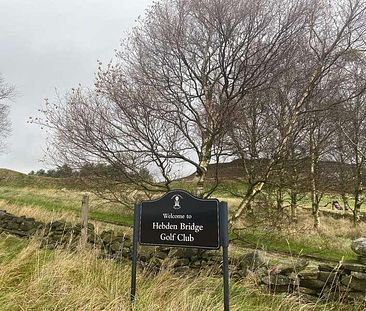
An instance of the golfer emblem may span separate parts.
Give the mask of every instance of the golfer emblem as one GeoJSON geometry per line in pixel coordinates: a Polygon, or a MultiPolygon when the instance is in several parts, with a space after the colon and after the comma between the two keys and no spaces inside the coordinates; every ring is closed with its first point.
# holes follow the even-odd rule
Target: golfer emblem
{"type": "Polygon", "coordinates": [[[175,195],[171,198],[174,199],[174,204],[173,208],[176,209],[180,209],[181,207],[180,203],[180,199],[182,199],[182,196],[180,195],[175,195]]]}

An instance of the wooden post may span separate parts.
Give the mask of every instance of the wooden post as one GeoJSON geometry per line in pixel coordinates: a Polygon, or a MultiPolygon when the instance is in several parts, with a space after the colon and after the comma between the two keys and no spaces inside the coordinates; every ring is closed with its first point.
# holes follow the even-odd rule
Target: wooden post
{"type": "Polygon", "coordinates": [[[81,239],[83,244],[85,245],[87,241],[88,234],[87,229],[88,231],[88,224],[89,204],[89,198],[88,194],[84,194],[82,199],[81,214],[81,227],[82,225],[81,234],[81,239]]]}

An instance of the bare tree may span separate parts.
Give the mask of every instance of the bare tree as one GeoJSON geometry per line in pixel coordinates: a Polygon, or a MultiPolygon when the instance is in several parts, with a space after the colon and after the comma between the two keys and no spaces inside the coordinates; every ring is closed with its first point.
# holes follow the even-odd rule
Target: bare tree
{"type": "Polygon", "coordinates": [[[177,132],[181,147],[175,149],[173,154],[176,159],[192,165],[196,171],[195,186],[197,195],[203,195],[203,187],[209,162],[221,157],[217,152],[228,129],[236,115],[240,103],[250,92],[262,88],[272,80],[280,69],[277,65],[282,56],[291,53],[291,41],[301,26],[301,15],[296,13],[304,8],[298,2],[285,8],[286,1],[261,1],[257,2],[237,0],[227,1],[192,1],[174,0],[155,5],[148,15],[148,21],[136,28],[128,49],[118,53],[120,66],[107,70],[106,74],[99,74],[98,88],[116,103],[123,102],[123,94],[131,93],[131,87],[121,94],[122,86],[115,83],[116,77],[127,76],[135,86],[140,85],[154,95],[154,101],[149,100],[150,108],[156,110],[155,117],[172,125],[177,132]]]}
{"type": "MultiPolygon", "coordinates": [[[[320,85],[326,85],[328,77],[332,77],[342,63],[342,58],[355,50],[364,51],[365,26],[364,22],[366,5],[363,1],[355,0],[353,1],[339,1],[335,3],[328,3],[316,1],[310,2],[306,13],[307,23],[303,28],[303,32],[296,42],[298,47],[293,54],[292,62],[286,59],[280,64],[286,64],[290,68],[295,68],[289,76],[292,80],[285,85],[293,86],[287,95],[289,116],[286,122],[285,129],[276,148],[275,156],[268,162],[267,169],[268,175],[276,163],[288,149],[288,145],[292,135],[298,124],[301,116],[309,111],[309,101],[314,99],[320,85]]],[[[256,185],[248,195],[244,197],[236,212],[232,216],[232,221],[238,219],[246,209],[248,205],[262,189],[265,184],[265,180],[256,185]]]]}
{"type": "Polygon", "coordinates": [[[8,120],[9,108],[8,104],[4,101],[7,100],[12,99],[14,95],[14,88],[5,83],[4,79],[3,79],[0,74],[0,152],[2,151],[5,146],[4,143],[4,139],[10,132],[10,121],[8,120]]]}
{"type": "Polygon", "coordinates": [[[366,115],[366,87],[365,89],[366,81],[365,60],[364,55],[356,52],[349,54],[344,60],[346,73],[344,81],[339,86],[339,92],[347,99],[339,106],[335,110],[336,117],[338,118],[338,136],[336,152],[340,161],[343,165],[341,173],[341,190],[345,208],[349,205],[346,196],[346,191],[353,193],[354,201],[353,207],[349,206],[353,213],[353,219],[356,224],[359,220],[359,216],[361,207],[365,200],[363,191],[364,183],[364,175],[366,156],[366,139],[365,135],[366,125],[365,121],[366,115]],[[348,177],[347,181],[342,179],[348,177]],[[358,96],[351,96],[356,93],[358,96]]]}
{"type": "MultiPolygon", "coordinates": [[[[292,43],[304,25],[302,12],[306,9],[305,1],[285,1],[263,0],[259,1],[233,0],[227,1],[167,0],[153,5],[117,53],[115,62],[99,70],[96,83],[97,96],[89,94],[85,95],[79,90],[55,106],[48,105],[42,122],[54,130],[54,146],[63,163],[69,161],[105,161],[124,171],[128,172],[142,166],[155,172],[156,180],[152,188],[169,189],[173,179],[177,177],[176,167],[187,165],[196,171],[193,188],[198,196],[210,195],[212,189],[204,192],[208,164],[217,162],[225,154],[224,145],[225,138],[240,105],[248,94],[266,87],[283,69],[278,66],[279,60],[290,56],[295,47],[292,43]]],[[[144,187],[151,189],[145,182],[144,187]]]]}

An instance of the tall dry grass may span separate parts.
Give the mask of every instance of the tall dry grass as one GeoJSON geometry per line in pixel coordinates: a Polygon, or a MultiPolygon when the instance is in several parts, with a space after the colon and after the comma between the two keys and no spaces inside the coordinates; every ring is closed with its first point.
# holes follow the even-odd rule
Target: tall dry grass
{"type": "Polygon", "coordinates": [[[20,205],[7,204],[5,200],[0,200],[0,209],[8,212],[18,216],[24,216],[33,218],[37,220],[45,223],[50,222],[57,220],[62,220],[67,221],[75,224],[78,220],[72,212],[66,211],[58,212],[60,211],[49,211],[36,208],[34,206],[20,205]]]}
{"type": "MultiPolygon", "coordinates": [[[[25,216],[36,220],[45,223],[49,223],[60,220],[68,222],[74,225],[80,223],[80,217],[69,211],[51,211],[43,209],[38,208],[33,206],[23,205],[15,205],[6,203],[4,200],[0,200],[0,210],[5,210],[10,213],[17,216],[25,216]]],[[[111,224],[93,220],[88,221],[93,224],[95,228],[96,233],[99,233],[104,230],[112,230],[123,231],[131,235],[132,230],[130,228],[111,224]]]]}
{"type": "MultiPolygon", "coordinates": [[[[130,263],[98,259],[98,251],[91,249],[80,249],[76,251],[58,250],[52,251],[39,249],[39,241],[35,238],[30,241],[26,241],[0,234],[0,310],[5,311],[30,310],[94,310],[175,311],[208,311],[223,310],[223,303],[222,282],[221,278],[205,274],[196,277],[175,275],[167,268],[156,275],[139,270],[138,274],[136,303],[132,306],[129,299],[130,285],[130,263]]],[[[265,294],[248,282],[243,281],[231,283],[231,310],[353,310],[362,311],[356,306],[347,306],[336,304],[306,304],[293,297],[289,298],[282,296],[265,294]]]]}

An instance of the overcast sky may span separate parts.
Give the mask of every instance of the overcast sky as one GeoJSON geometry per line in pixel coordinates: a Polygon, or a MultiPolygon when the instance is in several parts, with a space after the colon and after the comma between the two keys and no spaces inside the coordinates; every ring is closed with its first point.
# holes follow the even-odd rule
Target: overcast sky
{"type": "Polygon", "coordinates": [[[151,4],[153,0],[0,0],[0,72],[5,80],[16,87],[17,96],[11,106],[10,119],[12,123],[12,134],[7,141],[8,149],[7,153],[0,155],[0,167],[12,169],[26,173],[41,168],[49,168],[42,161],[45,145],[45,136],[42,130],[35,125],[27,124],[28,116],[36,116],[38,109],[42,106],[44,98],[55,99],[56,89],[61,95],[80,83],[84,86],[92,86],[97,64],[97,59],[105,63],[111,60],[114,54],[114,49],[118,48],[121,39],[130,31],[139,15],[143,15],[146,8],[151,4]]]}

